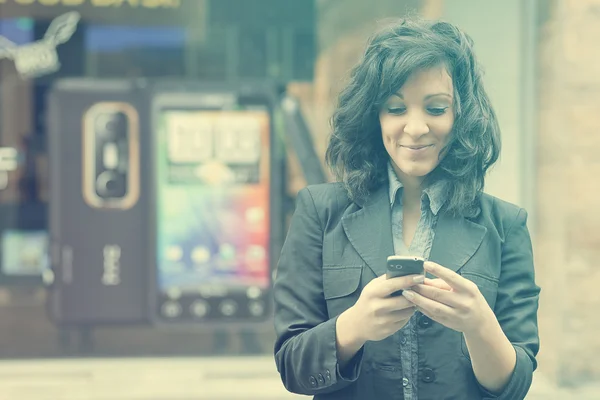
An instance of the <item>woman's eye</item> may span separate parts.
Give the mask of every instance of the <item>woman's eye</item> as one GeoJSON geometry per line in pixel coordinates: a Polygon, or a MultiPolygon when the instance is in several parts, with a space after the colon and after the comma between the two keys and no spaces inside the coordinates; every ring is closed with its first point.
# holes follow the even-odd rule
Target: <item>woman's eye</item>
{"type": "Polygon", "coordinates": [[[444,114],[448,108],[449,107],[431,107],[427,109],[430,114],[435,116],[444,114]]]}
{"type": "Polygon", "coordinates": [[[389,107],[388,109],[388,113],[396,115],[400,115],[404,113],[406,110],[406,108],[404,107],[389,107]]]}

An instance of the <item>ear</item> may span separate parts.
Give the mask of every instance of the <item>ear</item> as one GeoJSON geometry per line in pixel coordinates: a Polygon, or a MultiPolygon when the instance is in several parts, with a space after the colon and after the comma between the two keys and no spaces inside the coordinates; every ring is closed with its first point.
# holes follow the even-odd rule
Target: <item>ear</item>
{"type": "Polygon", "coordinates": [[[5,37],[4,36],[0,36],[0,59],[6,58],[10,59],[14,59],[14,54],[17,48],[16,44],[5,37]]]}
{"type": "Polygon", "coordinates": [[[44,36],[44,41],[52,43],[55,46],[64,43],[69,40],[75,31],[80,18],[80,13],[72,11],[57,17],[51,22],[44,36]]]}

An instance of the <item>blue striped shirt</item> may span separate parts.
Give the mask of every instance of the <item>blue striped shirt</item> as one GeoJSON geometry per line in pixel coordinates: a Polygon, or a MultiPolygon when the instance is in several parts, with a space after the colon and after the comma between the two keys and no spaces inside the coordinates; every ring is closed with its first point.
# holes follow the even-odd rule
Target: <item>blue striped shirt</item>
{"type": "MultiPolygon", "coordinates": [[[[432,245],[439,212],[448,197],[448,181],[440,180],[436,181],[424,189],[421,198],[421,214],[411,245],[407,247],[403,239],[403,207],[402,200],[403,186],[390,164],[388,164],[389,191],[391,211],[392,232],[395,255],[407,255],[428,258],[432,245]]],[[[400,330],[394,334],[394,344],[400,351],[400,359],[403,376],[403,388],[404,400],[417,400],[418,362],[418,344],[416,315],[413,315],[407,324],[400,330]]]]}

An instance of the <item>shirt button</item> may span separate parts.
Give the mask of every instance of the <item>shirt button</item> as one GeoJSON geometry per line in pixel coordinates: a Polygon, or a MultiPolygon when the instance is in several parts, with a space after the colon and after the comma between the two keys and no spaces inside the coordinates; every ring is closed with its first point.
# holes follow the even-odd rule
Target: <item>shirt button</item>
{"type": "Polygon", "coordinates": [[[419,320],[418,323],[421,328],[425,329],[431,326],[432,324],[432,320],[428,317],[424,315],[422,315],[419,320]]]}
{"type": "Polygon", "coordinates": [[[322,374],[318,374],[317,379],[319,384],[323,385],[325,382],[325,380],[322,374]]]}
{"type": "Polygon", "coordinates": [[[432,369],[428,368],[424,368],[422,372],[422,381],[426,383],[429,383],[434,382],[435,378],[435,373],[432,369]]]}
{"type": "Polygon", "coordinates": [[[404,336],[401,336],[400,341],[402,345],[405,345],[407,343],[407,339],[406,336],[402,335],[404,336]]]}
{"type": "Polygon", "coordinates": [[[312,387],[316,387],[317,386],[317,382],[314,376],[310,376],[309,380],[310,384],[312,387]]]}
{"type": "Polygon", "coordinates": [[[331,379],[331,375],[329,370],[327,370],[325,374],[325,377],[327,381],[330,381],[331,379]]]}
{"type": "Polygon", "coordinates": [[[404,387],[407,387],[409,384],[409,380],[407,378],[403,378],[402,382],[404,387]]]}

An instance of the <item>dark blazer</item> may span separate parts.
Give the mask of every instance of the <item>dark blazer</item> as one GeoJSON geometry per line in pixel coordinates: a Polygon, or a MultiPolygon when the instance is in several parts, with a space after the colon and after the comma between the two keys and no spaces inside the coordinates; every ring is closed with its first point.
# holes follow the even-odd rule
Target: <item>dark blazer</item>
{"type": "MultiPolygon", "coordinates": [[[[276,345],[275,356],[277,367],[286,388],[293,393],[312,395],[317,399],[371,400],[403,399],[400,361],[391,350],[392,337],[376,342],[368,341],[343,372],[339,370],[336,353],[336,317],[356,302],[363,287],[370,281],[386,272],[386,258],[393,253],[389,200],[387,184],[372,194],[362,206],[349,200],[343,187],[338,183],[311,186],[300,191],[297,197],[296,209],[282,250],[274,285],[276,345]]],[[[539,345],[537,318],[539,287],[535,284],[531,241],[526,225],[527,211],[485,194],[481,198],[481,213],[473,218],[454,217],[441,210],[429,259],[455,271],[476,283],[496,315],[503,330],[516,350],[517,360],[515,371],[503,393],[495,397],[486,392],[475,379],[463,335],[431,320],[418,312],[418,347],[419,367],[418,400],[458,399],[463,400],[496,398],[514,400],[523,399],[530,387],[539,345]]]]}

